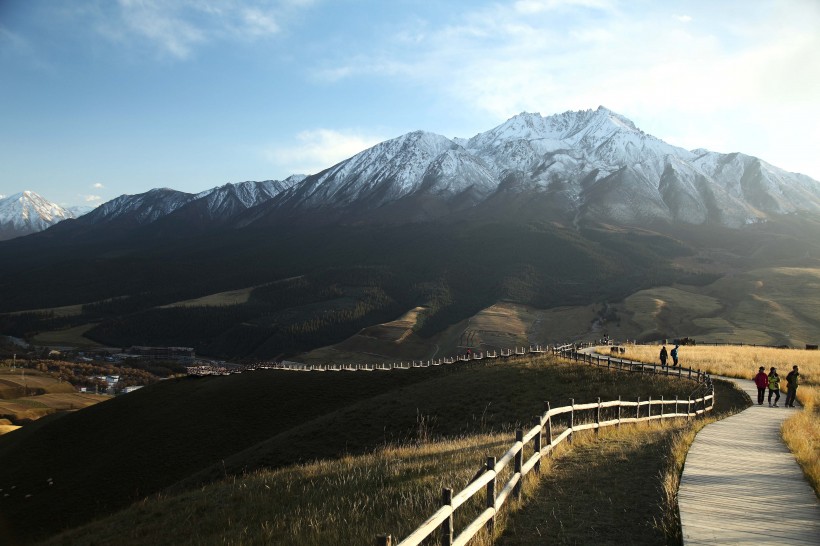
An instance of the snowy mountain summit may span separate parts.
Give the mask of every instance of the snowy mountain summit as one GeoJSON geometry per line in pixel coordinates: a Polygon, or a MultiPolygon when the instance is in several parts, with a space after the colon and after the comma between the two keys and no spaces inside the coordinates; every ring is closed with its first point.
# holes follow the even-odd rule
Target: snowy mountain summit
{"type": "MultiPolygon", "coordinates": [[[[423,201],[426,210],[450,211],[484,203],[510,202],[511,195],[525,196],[524,200],[541,203],[551,212],[563,211],[566,217],[594,219],[634,225],[655,220],[736,227],[765,219],[769,215],[801,211],[820,212],[820,183],[806,176],[787,172],[757,158],[740,154],[721,154],[700,149],[691,151],[669,144],[640,130],[632,121],[602,106],[595,110],[572,111],[545,117],[535,113],[521,113],[489,131],[468,138],[448,139],[439,135],[418,131],[379,144],[316,175],[271,200],[266,206],[270,218],[287,209],[293,218],[302,210],[345,211],[347,215],[385,218],[384,207],[416,206],[423,201]],[[430,207],[431,199],[451,206],[430,207]]],[[[397,218],[418,218],[405,209],[403,214],[390,213],[397,218]]]]}
{"type": "Polygon", "coordinates": [[[74,217],[74,213],[54,203],[48,201],[33,191],[24,191],[0,200],[0,240],[6,240],[36,232],[41,231],[65,219],[74,217]]]}

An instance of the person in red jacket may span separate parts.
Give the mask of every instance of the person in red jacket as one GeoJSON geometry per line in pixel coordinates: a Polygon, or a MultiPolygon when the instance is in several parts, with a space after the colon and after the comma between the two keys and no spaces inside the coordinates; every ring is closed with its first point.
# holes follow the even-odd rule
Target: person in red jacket
{"type": "Polygon", "coordinates": [[[762,406],[764,399],[766,390],[768,386],[768,377],[765,372],[765,368],[761,366],[758,373],[754,378],[754,381],[757,387],[758,391],[758,404],[762,406]]]}

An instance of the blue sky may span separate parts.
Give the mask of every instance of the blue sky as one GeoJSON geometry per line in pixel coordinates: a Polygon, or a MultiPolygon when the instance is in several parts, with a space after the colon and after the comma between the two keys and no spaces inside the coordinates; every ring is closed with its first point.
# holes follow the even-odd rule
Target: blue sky
{"type": "Polygon", "coordinates": [[[0,196],[30,189],[61,205],[96,205],[123,194],[137,194],[161,186],[194,193],[229,182],[284,178],[293,173],[315,173],[376,143],[420,128],[450,137],[468,137],[491,128],[522,111],[550,114],[605,105],[631,119],[643,130],[677,146],[753,154],[777,166],[820,179],[820,2],[809,0],[642,1],[590,0],[449,1],[419,0],[0,0],[0,196]]]}

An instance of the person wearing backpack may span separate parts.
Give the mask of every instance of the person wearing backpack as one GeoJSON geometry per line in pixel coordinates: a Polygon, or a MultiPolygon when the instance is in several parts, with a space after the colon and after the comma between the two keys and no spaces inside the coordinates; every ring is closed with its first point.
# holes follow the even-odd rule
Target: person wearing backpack
{"type": "Polygon", "coordinates": [[[677,367],[678,365],[678,351],[679,345],[676,344],[674,348],[671,350],[670,355],[672,357],[673,361],[673,367],[677,367]]]}
{"type": "Polygon", "coordinates": [[[761,405],[763,404],[766,389],[768,386],[768,377],[765,372],[765,368],[761,366],[756,376],[754,377],[754,381],[757,387],[758,393],[758,404],[761,405]]]}
{"type": "Polygon", "coordinates": [[[771,367],[770,371],[768,375],[768,387],[769,391],[768,396],[768,402],[770,407],[778,407],[777,403],[780,397],[780,390],[779,385],[780,379],[778,375],[775,367],[771,367]],[[774,405],[772,403],[772,396],[775,395],[774,405]]]}
{"type": "Polygon", "coordinates": [[[794,407],[794,403],[799,382],[800,375],[798,370],[798,366],[794,365],[792,371],[786,376],[787,386],[787,393],[785,403],[785,407],[794,407]]]}

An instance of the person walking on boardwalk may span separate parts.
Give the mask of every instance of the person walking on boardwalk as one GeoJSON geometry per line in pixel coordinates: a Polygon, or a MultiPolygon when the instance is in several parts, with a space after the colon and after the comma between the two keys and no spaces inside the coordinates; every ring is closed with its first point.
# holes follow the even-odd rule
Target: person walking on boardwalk
{"type": "Polygon", "coordinates": [[[762,405],[764,400],[766,388],[768,387],[768,377],[765,372],[765,368],[761,366],[758,373],[754,378],[754,381],[757,387],[758,391],[758,404],[762,405]]]}
{"type": "Polygon", "coordinates": [[[794,407],[794,404],[800,376],[798,366],[794,365],[792,371],[786,376],[787,386],[787,393],[785,403],[785,407],[794,407]]]}
{"type": "Polygon", "coordinates": [[[671,350],[670,354],[673,360],[673,367],[677,367],[678,365],[678,350],[679,346],[677,343],[674,348],[671,350]]]}
{"type": "Polygon", "coordinates": [[[666,368],[667,356],[667,350],[665,346],[666,345],[663,345],[661,350],[660,351],[659,357],[662,368],[666,368]]]}
{"type": "Polygon", "coordinates": [[[770,407],[778,407],[778,403],[780,396],[780,390],[779,385],[780,379],[778,375],[775,367],[771,367],[770,371],[768,375],[768,387],[769,391],[768,396],[768,402],[770,407]],[[772,396],[775,395],[774,405],[772,403],[772,396]]]}

